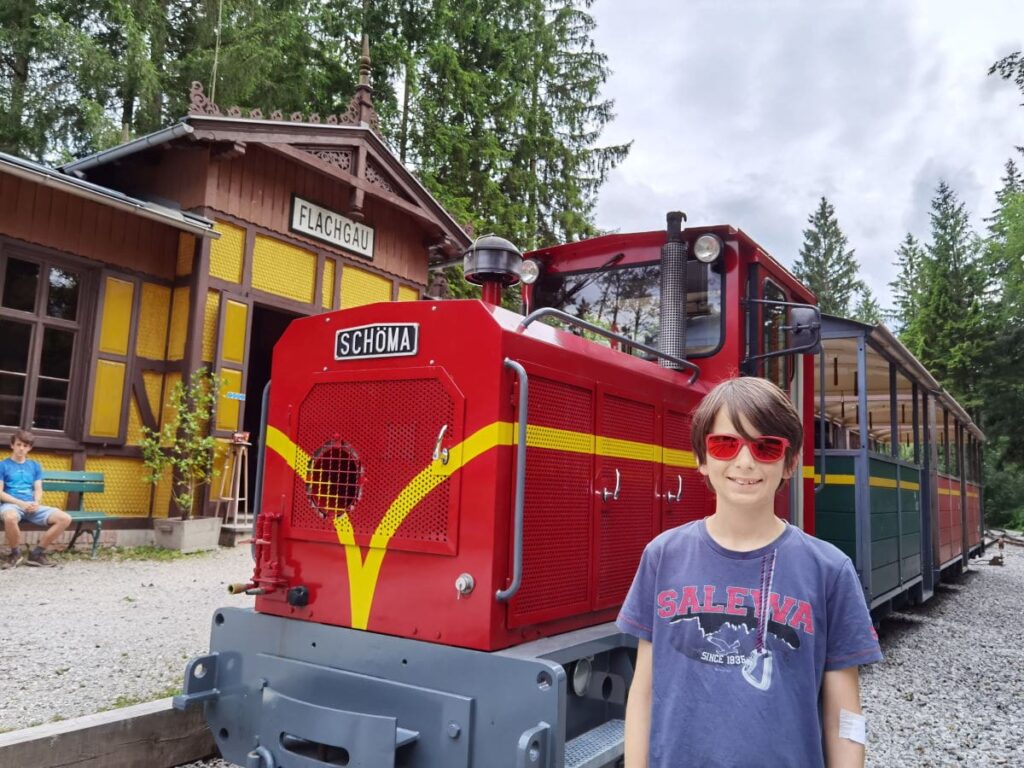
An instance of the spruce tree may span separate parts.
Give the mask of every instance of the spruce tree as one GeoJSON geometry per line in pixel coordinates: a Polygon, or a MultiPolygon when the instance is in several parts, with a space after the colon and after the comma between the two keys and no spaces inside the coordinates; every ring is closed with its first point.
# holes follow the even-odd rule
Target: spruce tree
{"type": "Polygon", "coordinates": [[[903,340],[925,366],[966,405],[975,405],[979,363],[986,346],[984,303],[986,280],[980,261],[981,242],[971,229],[965,206],[946,182],[941,181],[932,202],[931,221],[932,234],[920,272],[920,302],[917,313],[908,321],[903,340]]]}
{"type": "Polygon", "coordinates": [[[800,250],[800,255],[793,268],[794,275],[811,289],[818,298],[818,304],[822,312],[847,318],[851,312],[851,299],[865,287],[858,275],[858,266],[853,249],[847,249],[848,242],[838,223],[834,207],[822,196],[817,208],[808,218],[809,228],[803,231],[804,241],[800,250]]]}
{"type": "Polygon", "coordinates": [[[925,257],[923,249],[912,234],[908,233],[896,251],[898,273],[896,279],[888,284],[893,290],[894,309],[887,316],[895,325],[898,330],[906,329],[916,313],[920,300],[920,270],[925,257]]]}
{"type": "Polygon", "coordinates": [[[859,298],[852,314],[852,318],[868,325],[877,325],[884,322],[884,312],[868,286],[864,285],[858,294],[859,298]]]}

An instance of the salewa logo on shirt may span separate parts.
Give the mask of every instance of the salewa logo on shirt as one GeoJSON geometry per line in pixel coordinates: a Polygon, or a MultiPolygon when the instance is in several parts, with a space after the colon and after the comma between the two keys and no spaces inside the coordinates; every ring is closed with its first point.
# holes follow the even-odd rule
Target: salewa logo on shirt
{"type": "MultiPolygon", "coordinates": [[[[724,623],[749,624],[749,629],[756,629],[761,601],[761,593],[759,589],[731,586],[725,588],[724,601],[715,599],[719,588],[714,585],[704,585],[703,587],[687,586],[678,591],[674,589],[664,590],[657,595],[658,614],[659,618],[677,621],[689,617],[701,618],[702,629],[706,636],[713,633],[724,623]],[[752,603],[748,605],[748,597],[752,603]]],[[[772,624],[797,630],[814,636],[813,609],[807,601],[770,592],[769,632],[772,624]]]]}

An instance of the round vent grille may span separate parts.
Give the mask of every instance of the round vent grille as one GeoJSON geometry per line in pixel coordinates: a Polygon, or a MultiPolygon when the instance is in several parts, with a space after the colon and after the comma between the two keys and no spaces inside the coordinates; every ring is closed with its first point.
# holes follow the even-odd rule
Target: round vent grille
{"type": "Polygon", "coordinates": [[[351,511],[361,497],[364,470],[357,454],[351,447],[339,440],[333,439],[323,445],[311,458],[307,476],[306,489],[309,500],[320,515],[333,518],[351,511]]]}

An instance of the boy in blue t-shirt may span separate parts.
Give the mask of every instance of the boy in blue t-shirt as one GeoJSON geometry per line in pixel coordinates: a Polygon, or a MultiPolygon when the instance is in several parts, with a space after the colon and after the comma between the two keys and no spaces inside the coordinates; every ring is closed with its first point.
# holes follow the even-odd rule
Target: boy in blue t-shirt
{"type": "Polygon", "coordinates": [[[55,564],[46,556],[46,550],[70,524],[72,518],[64,511],[42,505],[42,469],[39,463],[26,457],[34,445],[34,435],[27,430],[19,429],[11,437],[12,456],[0,462],[0,517],[3,521],[9,553],[0,563],[3,569],[15,567],[25,561],[27,565],[51,567],[55,564]],[[49,527],[42,537],[39,545],[32,549],[27,560],[21,555],[19,523],[24,520],[39,525],[49,527]]]}
{"type": "Polygon", "coordinates": [[[784,482],[798,469],[803,432],[800,416],[780,388],[761,378],[737,378],[720,383],[703,399],[692,420],[692,442],[700,471],[716,495],[716,509],[712,516],[662,533],[647,546],[633,584],[616,622],[620,629],[639,638],[636,668],[626,707],[626,768],[697,766],[762,766],[803,768],[864,765],[865,724],[860,705],[858,665],[879,661],[882,657],[858,576],[849,558],[832,545],[808,535],[774,515],[775,496],[784,482]]]}

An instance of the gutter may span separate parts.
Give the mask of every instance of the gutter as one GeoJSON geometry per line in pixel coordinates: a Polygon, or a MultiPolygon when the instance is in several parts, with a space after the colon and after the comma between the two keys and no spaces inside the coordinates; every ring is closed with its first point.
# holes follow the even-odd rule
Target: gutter
{"type": "Polygon", "coordinates": [[[85,157],[60,166],[59,171],[82,179],[82,172],[97,166],[115,161],[123,157],[134,154],[154,146],[162,145],[180,137],[194,133],[193,127],[183,121],[166,128],[146,135],[129,142],[120,145],[85,157]]]}

